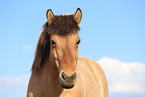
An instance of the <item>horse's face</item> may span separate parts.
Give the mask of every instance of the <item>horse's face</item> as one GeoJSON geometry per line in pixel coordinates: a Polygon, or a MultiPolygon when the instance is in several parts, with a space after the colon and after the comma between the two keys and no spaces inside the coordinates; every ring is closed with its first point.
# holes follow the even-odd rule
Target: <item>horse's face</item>
{"type": "Polygon", "coordinates": [[[77,74],[76,70],[78,54],[78,46],[80,42],[80,37],[79,39],[78,33],[74,33],[76,34],[71,34],[64,36],[55,35],[55,34],[51,36],[51,41],[50,39],[52,51],[52,57],[59,72],[59,79],[62,87],[65,88],[72,88],[75,84],[77,78],[77,74]]]}

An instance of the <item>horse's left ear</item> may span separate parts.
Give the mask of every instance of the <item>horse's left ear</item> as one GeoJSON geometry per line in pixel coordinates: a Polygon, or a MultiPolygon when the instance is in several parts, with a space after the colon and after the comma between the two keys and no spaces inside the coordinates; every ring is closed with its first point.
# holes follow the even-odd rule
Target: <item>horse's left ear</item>
{"type": "Polygon", "coordinates": [[[82,18],[82,13],[80,8],[78,8],[74,15],[74,17],[77,23],[79,24],[82,18]]]}
{"type": "Polygon", "coordinates": [[[54,15],[51,9],[48,9],[46,15],[48,24],[50,25],[52,21],[52,20],[54,17],[54,15]]]}

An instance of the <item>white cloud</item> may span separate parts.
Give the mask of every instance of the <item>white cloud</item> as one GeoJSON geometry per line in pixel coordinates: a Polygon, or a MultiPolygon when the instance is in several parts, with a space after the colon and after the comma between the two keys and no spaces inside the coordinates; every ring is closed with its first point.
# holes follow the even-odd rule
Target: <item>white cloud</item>
{"type": "Polygon", "coordinates": [[[27,91],[27,88],[30,75],[21,75],[23,76],[12,77],[6,76],[0,77],[0,91],[27,91]]]}
{"type": "Polygon", "coordinates": [[[104,70],[107,77],[108,82],[109,86],[109,91],[112,92],[129,93],[145,94],[145,64],[139,63],[138,62],[130,63],[122,62],[116,59],[105,57],[101,59],[97,62],[101,65],[104,70]]]}

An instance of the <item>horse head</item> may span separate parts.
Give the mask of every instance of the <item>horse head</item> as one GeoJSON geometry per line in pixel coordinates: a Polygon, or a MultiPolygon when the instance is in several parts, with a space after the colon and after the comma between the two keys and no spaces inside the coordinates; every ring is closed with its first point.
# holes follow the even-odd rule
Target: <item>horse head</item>
{"type": "Polygon", "coordinates": [[[46,14],[47,18],[47,21],[50,26],[50,34],[51,32],[50,39],[50,56],[51,60],[54,60],[55,66],[59,72],[59,79],[62,87],[65,88],[72,88],[75,84],[77,77],[76,67],[77,67],[78,52],[78,48],[80,41],[80,39],[78,33],[79,28],[78,25],[80,23],[82,15],[81,10],[78,8],[75,14],[71,15],[55,16],[54,15],[50,9],[48,10],[46,14]]]}

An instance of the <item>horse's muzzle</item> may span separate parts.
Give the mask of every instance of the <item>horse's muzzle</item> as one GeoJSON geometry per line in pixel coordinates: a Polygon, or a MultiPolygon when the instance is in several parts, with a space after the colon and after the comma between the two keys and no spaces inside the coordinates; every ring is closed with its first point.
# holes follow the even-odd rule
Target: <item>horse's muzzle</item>
{"type": "Polygon", "coordinates": [[[76,72],[70,76],[69,76],[63,72],[60,72],[59,78],[61,86],[66,89],[69,89],[74,87],[77,77],[77,73],[76,72]]]}

